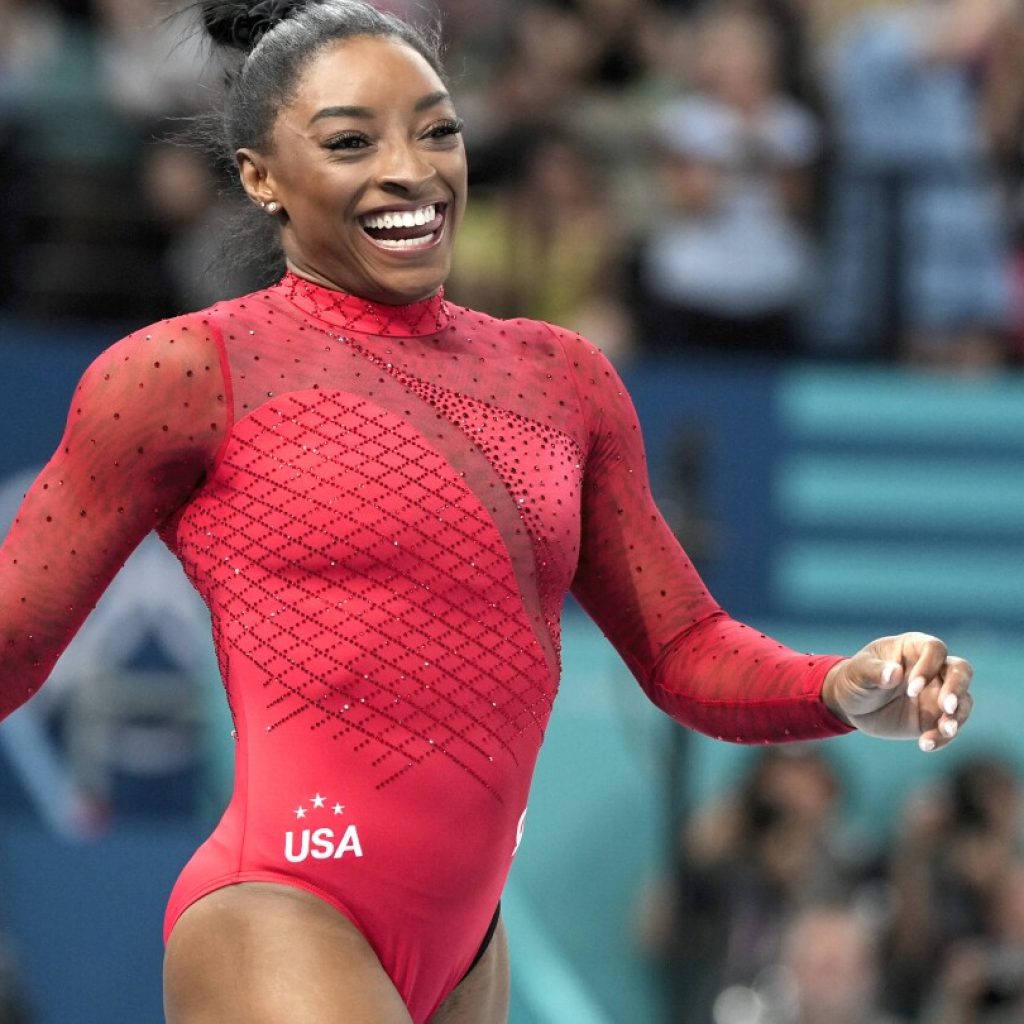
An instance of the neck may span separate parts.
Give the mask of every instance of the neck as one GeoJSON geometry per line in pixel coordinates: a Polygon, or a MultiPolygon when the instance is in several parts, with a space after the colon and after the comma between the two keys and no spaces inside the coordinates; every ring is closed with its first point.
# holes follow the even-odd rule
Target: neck
{"type": "Polygon", "coordinates": [[[330,290],[353,296],[364,301],[382,305],[399,306],[411,305],[429,300],[440,293],[441,288],[435,288],[423,294],[409,296],[389,294],[374,295],[358,294],[340,285],[328,277],[309,267],[297,263],[287,257],[285,266],[289,272],[309,282],[330,290]]]}

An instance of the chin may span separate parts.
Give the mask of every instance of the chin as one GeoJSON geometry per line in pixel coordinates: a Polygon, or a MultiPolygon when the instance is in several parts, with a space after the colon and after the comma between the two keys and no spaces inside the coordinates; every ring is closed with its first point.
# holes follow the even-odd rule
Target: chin
{"type": "Polygon", "coordinates": [[[430,298],[442,287],[448,275],[447,270],[443,274],[435,272],[430,274],[391,276],[379,278],[373,283],[372,290],[374,294],[365,296],[373,300],[392,305],[407,305],[430,298]]]}

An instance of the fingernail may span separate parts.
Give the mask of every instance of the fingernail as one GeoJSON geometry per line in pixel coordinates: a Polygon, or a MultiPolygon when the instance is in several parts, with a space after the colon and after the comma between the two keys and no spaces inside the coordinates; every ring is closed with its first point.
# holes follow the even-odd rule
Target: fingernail
{"type": "Polygon", "coordinates": [[[925,681],[923,677],[919,676],[915,676],[910,679],[907,689],[907,695],[910,697],[917,697],[922,691],[925,685],[925,681]]]}
{"type": "Polygon", "coordinates": [[[924,752],[932,752],[935,748],[935,741],[929,738],[921,737],[919,740],[919,748],[924,752]]]}
{"type": "Polygon", "coordinates": [[[897,665],[893,663],[889,663],[884,666],[881,678],[883,686],[887,687],[892,684],[894,674],[897,668],[897,665]]]}
{"type": "Polygon", "coordinates": [[[957,721],[953,719],[947,719],[941,723],[940,728],[943,734],[947,737],[951,738],[957,733],[958,727],[957,721]]]}
{"type": "Polygon", "coordinates": [[[954,694],[948,694],[943,700],[942,706],[946,714],[952,715],[956,711],[958,704],[958,697],[954,694]]]}

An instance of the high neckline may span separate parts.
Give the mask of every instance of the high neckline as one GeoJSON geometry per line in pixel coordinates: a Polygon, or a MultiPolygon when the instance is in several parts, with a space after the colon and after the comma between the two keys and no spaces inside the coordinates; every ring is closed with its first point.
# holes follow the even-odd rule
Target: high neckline
{"type": "Polygon", "coordinates": [[[276,286],[290,302],[305,313],[334,328],[382,336],[403,337],[425,336],[435,334],[451,321],[451,311],[441,291],[422,301],[405,305],[392,305],[375,302],[317,284],[288,271],[276,286]]]}

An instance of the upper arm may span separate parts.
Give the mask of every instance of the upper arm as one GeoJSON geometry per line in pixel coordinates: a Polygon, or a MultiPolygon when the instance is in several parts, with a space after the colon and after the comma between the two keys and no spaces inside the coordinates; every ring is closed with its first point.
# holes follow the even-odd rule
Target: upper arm
{"type": "Polygon", "coordinates": [[[85,372],[73,394],[66,425],[58,448],[28,491],[0,551],[0,637],[6,654],[0,666],[0,714],[12,708],[39,684],[117,570],[142,538],[183,504],[202,482],[226,433],[228,421],[226,386],[218,346],[210,328],[182,317],[129,336],[102,353],[85,372]]]}
{"type": "Polygon", "coordinates": [[[645,678],[667,645],[678,635],[679,631],[721,611],[657,507],[652,495],[641,427],[633,404],[619,375],[600,352],[579,339],[567,339],[588,434],[581,507],[581,553],[572,592],[640,678],[645,678]]]}

